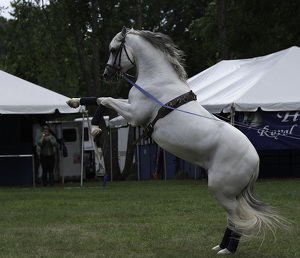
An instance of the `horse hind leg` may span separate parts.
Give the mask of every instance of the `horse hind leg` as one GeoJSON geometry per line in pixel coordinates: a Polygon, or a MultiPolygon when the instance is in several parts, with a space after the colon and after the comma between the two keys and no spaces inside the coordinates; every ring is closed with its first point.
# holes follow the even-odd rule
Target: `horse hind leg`
{"type": "Polygon", "coordinates": [[[215,182],[210,181],[209,186],[210,190],[219,204],[220,204],[227,213],[228,223],[223,237],[221,243],[213,248],[214,251],[218,251],[218,254],[233,254],[237,250],[239,242],[242,232],[236,229],[235,225],[231,222],[231,218],[238,215],[238,203],[235,194],[231,193],[229,194],[223,186],[223,184],[219,184],[215,182]]]}
{"type": "MultiPolygon", "coordinates": [[[[233,231],[230,236],[227,248],[220,251],[221,255],[226,249],[232,252],[236,250],[238,243],[234,243],[234,239],[238,240],[242,234],[247,241],[261,233],[265,236],[265,231],[270,230],[275,235],[276,228],[287,229],[286,220],[279,215],[268,205],[260,201],[255,195],[253,191],[253,186],[256,179],[256,173],[254,173],[252,177],[246,185],[241,182],[240,186],[244,185],[243,190],[237,189],[233,190],[225,186],[229,183],[218,179],[213,181],[213,177],[209,178],[209,187],[212,193],[221,206],[222,206],[227,213],[228,223],[228,228],[233,231]]],[[[228,235],[225,230],[224,238],[228,240],[228,235]]]]}
{"type": "Polygon", "coordinates": [[[231,254],[235,253],[238,247],[239,241],[241,237],[242,233],[238,231],[232,223],[230,223],[230,217],[229,213],[231,214],[236,213],[237,209],[236,208],[237,202],[236,204],[235,198],[228,198],[226,201],[226,198],[222,198],[222,201],[217,199],[223,208],[227,211],[228,215],[227,214],[228,220],[228,224],[223,236],[221,243],[213,248],[212,250],[217,251],[218,251],[218,254],[231,254]]]}
{"type": "Polygon", "coordinates": [[[223,237],[221,243],[213,248],[211,249],[218,252],[218,254],[234,254],[237,249],[241,235],[228,227],[226,229],[223,237]]]}

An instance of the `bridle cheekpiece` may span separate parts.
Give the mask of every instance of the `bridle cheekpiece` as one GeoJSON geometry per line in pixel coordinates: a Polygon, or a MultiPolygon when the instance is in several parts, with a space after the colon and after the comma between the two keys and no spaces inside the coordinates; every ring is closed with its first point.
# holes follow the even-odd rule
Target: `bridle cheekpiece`
{"type": "Polygon", "coordinates": [[[135,66],[134,62],[131,59],[128,54],[125,43],[125,39],[127,34],[126,34],[121,41],[121,44],[120,44],[115,57],[114,61],[112,65],[107,63],[106,66],[107,69],[112,75],[117,74],[119,77],[121,74],[122,69],[121,64],[121,59],[123,48],[125,52],[128,59],[131,63],[134,67],[135,66]]]}

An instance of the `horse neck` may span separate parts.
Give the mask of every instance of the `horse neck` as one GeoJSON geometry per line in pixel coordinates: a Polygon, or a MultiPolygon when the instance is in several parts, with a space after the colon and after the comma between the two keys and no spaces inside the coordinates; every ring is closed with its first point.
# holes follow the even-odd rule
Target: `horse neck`
{"type": "Polygon", "coordinates": [[[184,85],[184,83],[180,80],[178,75],[175,71],[173,67],[162,52],[156,48],[151,44],[147,41],[139,36],[135,35],[132,41],[132,49],[137,70],[138,76],[138,81],[145,82],[151,82],[151,85],[153,85],[157,82],[161,85],[176,85],[184,85]]]}

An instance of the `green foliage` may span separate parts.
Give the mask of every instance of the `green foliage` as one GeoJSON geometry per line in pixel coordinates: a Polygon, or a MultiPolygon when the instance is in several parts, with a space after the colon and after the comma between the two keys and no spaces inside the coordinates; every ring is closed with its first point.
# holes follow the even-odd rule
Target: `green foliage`
{"type": "MultiPolygon", "coordinates": [[[[182,181],[168,180],[137,182],[107,182],[106,187],[102,188],[100,183],[85,183],[83,188],[76,184],[57,185],[53,188],[0,188],[0,226],[1,230],[0,239],[0,257],[7,257],[182,257],[217,257],[211,248],[220,242],[226,225],[226,214],[210,193],[205,180],[186,180],[182,181]]],[[[260,238],[247,242],[241,242],[235,257],[299,257],[300,250],[297,244],[300,240],[299,215],[300,181],[296,179],[286,180],[268,180],[258,180],[255,188],[258,195],[265,201],[279,209],[283,215],[292,221],[293,226],[289,232],[277,231],[276,236],[276,242],[271,234],[267,235],[262,245],[260,238]]]]}
{"type": "Polygon", "coordinates": [[[72,38],[68,37],[68,28],[66,20],[58,13],[57,6],[53,5],[45,7],[36,5],[35,3],[27,1],[21,2],[13,2],[14,12],[13,14],[16,19],[9,20],[5,29],[5,45],[4,56],[1,60],[1,66],[3,70],[32,82],[63,94],[70,95],[77,93],[76,86],[80,79],[79,61],[75,58],[77,55],[72,38]]]}
{"type": "Polygon", "coordinates": [[[87,1],[83,0],[71,1],[50,0],[46,6],[43,1],[12,1],[14,19],[7,22],[4,29],[2,42],[4,46],[1,55],[0,67],[4,70],[27,80],[63,94],[71,96],[100,95],[126,98],[130,87],[124,82],[113,85],[107,85],[101,78],[108,56],[108,45],[113,36],[120,31],[124,25],[129,28],[143,29],[160,31],[171,36],[176,44],[187,54],[187,69],[190,75],[199,72],[200,45],[195,38],[190,44],[190,34],[187,28],[192,21],[202,15],[207,5],[206,1],[197,1],[193,0],[175,1],[129,0],[119,1],[115,0],[109,1],[87,1]]]}
{"type": "Polygon", "coordinates": [[[207,6],[207,1],[183,0],[175,0],[171,1],[163,1],[163,4],[155,3],[161,8],[160,12],[162,15],[161,20],[156,23],[160,25],[155,29],[161,32],[170,36],[178,47],[183,50],[186,55],[186,69],[189,77],[198,73],[207,67],[203,61],[203,53],[201,47],[202,43],[200,39],[192,36],[189,27],[193,20],[197,19],[203,15],[207,6]]]}
{"type": "Polygon", "coordinates": [[[289,1],[278,1],[280,0],[273,1],[267,0],[269,1],[253,1],[251,5],[245,1],[245,2],[241,4],[239,10],[236,9],[236,6],[232,6],[233,12],[243,14],[242,16],[238,16],[238,23],[233,21],[230,25],[233,28],[238,28],[234,32],[233,37],[237,38],[238,35],[242,35],[242,43],[244,43],[243,47],[241,46],[241,42],[233,41],[233,45],[237,51],[241,52],[242,57],[247,57],[250,55],[258,56],[263,54],[275,52],[294,45],[300,45],[300,38],[299,34],[300,30],[297,17],[300,11],[300,2],[295,0],[289,1]],[[241,26],[244,26],[243,34],[241,30],[241,26]]]}
{"type": "MultiPolygon", "coordinates": [[[[170,36],[173,40],[186,54],[187,72],[191,76],[212,65],[220,60],[218,8],[218,1],[197,0],[126,0],[122,1],[114,0],[110,1],[60,0],[51,0],[45,5],[42,0],[30,1],[16,1],[12,2],[14,20],[7,21],[0,16],[0,68],[15,75],[66,95],[73,96],[100,95],[104,96],[127,97],[129,86],[124,82],[113,85],[107,85],[101,78],[108,56],[108,45],[111,39],[123,26],[162,32],[170,36]]],[[[300,11],[300,2],[295,0],[285,1],[278,0],[252,1],[243,0],[239,1],[229,0],[226,9],[228,39],[231,59],[245,58],[263,55],[296,45],[300,46],[300,27],[298,23],[298,15],[300,11]]]]}
{"type": "MultiPolygon", "coordinates": [[[[227,2],[226,17],[227,15],[227,28],[230,53],[231,59],[249,58],[268,54],[293,46],[300,46],[300,30],[298,18],[300,11],[300,2],[296,0],[287,1],[275,0],[266,0],[262,1],[258,0],[251,1],[243,0],[239,1],[231,0],[227,2]]],[[[208,6],[203,17],[200,17],[192,22],[189,28],[194,38],[200,38],[203,42],[203,50],[205,54],[205,59],[215,63],[219,61],[219,47],[218,12],[218,0],[212,0],[208,6]]]]}

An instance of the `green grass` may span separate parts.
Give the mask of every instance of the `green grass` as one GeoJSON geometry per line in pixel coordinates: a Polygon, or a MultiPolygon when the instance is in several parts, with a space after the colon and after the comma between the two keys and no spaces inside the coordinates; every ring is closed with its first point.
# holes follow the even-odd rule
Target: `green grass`
{"type": "MultiPolygon", "coordinates": [[[[53,188],[23,188],[19,187],[9,188],[0,188],[0,257],[214,257],[218,256],[210,249],[215,245],[219,243],[226,226],[226,220],[225,213],[210,194],[205,180],[187,180],[183,181],[153,181],[131,182],[108,182],[105,188],[101,187],[100,183],[84,183],[84,187],[80,188],[78,184],[57,185],[53,188]]],[[[300,257],[300,179],[269,180],[259,180],[256,185],[256,193],[265,201],[278,208],[281,213],[293,223],[290,232],[277,231],[276,243],[271,235],[266,238],[262,246],[260,238],[241,243],[235,257],[300,257]]]]}

